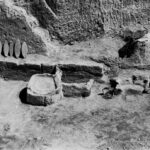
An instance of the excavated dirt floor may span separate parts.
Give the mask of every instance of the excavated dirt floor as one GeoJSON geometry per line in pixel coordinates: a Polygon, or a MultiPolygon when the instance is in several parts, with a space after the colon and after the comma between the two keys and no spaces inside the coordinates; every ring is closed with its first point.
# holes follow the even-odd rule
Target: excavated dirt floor
{"type": "MultiPolygon", "coordinates": [[[[59,11],[56,16],[52,13],[57,20],[51,18],[51,7],[48,8],[41,3],[40,7],[34,8],[34,1],[28,0],[0,0],[1,12],[0,39],[3,44],[5,40],[11,41],[19,38],[22,42],[26,41],[29,49],[29,53],[26,59],[0,56],[0,150],[150,150],[150,94],[141,94],[136,90],[144,90],[139,86],[133,86],[130,81],[133,74],[139,74],[143,76],[150,75],[149,48],[149,36],[144,41],[148,39],[145,56],[146,62],[141,60],[140,64],[131,64],[127,59],[123,60],[119,58],[118,50],[122,49],[126,44],[120,36],[125,36],[120,33],[123,27],[128,27],[133,24],[137,28],[142,25],[144,28],[149,30],[149,5],[148,0],[132,0],[131,2],[123,0],[118,1],[102,0],[94,2],[90,1],[80,1],[78,8],[78,4],[70,11],[72,4],[77,4],[70,1],[57,1],[59,7],[55,10],[59,11]],[[84,98],[64,98],[60,101],[55,102],[47,107],[34,106],[24,103],[26,100],[25,90],[23,90],[27,85],[28,80],[34,73],[50,73],[56,65],[65,70],[63,76],[63,81],[70,82],[79,80],[83,81],[92,77],[101,78],[101,70],[104,66],[105,71],[119,72],[119,79],[123,84],[123,88],[132,88],[131,93],[124,93],[111,99],[105,99],[99,94],[104,86],[108,85],[100,79],[94,83],[90,97],[84,98]],[[93,34],[96,39],[80,42],[80,34],[84,36],[93,34]],[[100,38],[96,38],[100,28],[105,30],[105,35],[100,38]],[[66,43],[71,45],[62,45],[57,40],[57,34],[61,41],[66,38],[66,43]],[[79,42],[75,42],[73,38],[77,38],[79,42]],[[79,8],[81,6],[81,12],[77,13],[79,8]],[[98,21],[102,19],[102,26],[98,21]],[[79,32],[86,29],[86,32],[79,32]],[[58,32],[54,29],[58,28],[58,32]],[[69,66],[73,64],[77,66],[69,66]],[[53,38],[53,31],[55,36],[53,38]],[[31,6],[31,12],[29,11],[31,6]]],[[[36,3],[44,1],[49,4],[47,0],[35,0],[36,3]]]]}
{"type": "MultiPolygon", "coordinates": [[[[103,83],[95,83],[90,97],[86,98],[66,98],[49,106],[45,107],[32,106],[21,102],[19,97],[20,95],[20,91],[26,87],[27,82],[19,81],[5,81],[0,79],[0,145],[0,149],[5,150],[5,149],[12,150],[149,150],[150,148],[150,95],[146,95],[132,94],[127,96],[126,101],[121,94],[109,100],[103,99],[99,94],[101,88],[105,86],[103,83]]],[[[120,78],[128,77],[136,71],[132,70],[128,70],[120,72],[120,78]]]]}

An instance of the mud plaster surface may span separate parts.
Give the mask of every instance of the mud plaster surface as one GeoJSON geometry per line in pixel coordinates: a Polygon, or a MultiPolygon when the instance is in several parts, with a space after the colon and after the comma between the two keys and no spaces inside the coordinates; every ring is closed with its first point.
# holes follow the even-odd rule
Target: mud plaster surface
{"type": "Polygon", "coordinates": [[[55,90],[55,86],[54,79],[51,77],[47,75],[43,76],[41,74],[37,76],[34,76],[34,80],[33,77],[31,82],[30,80],[30,85],[32,88],[33,92],[36,92],[42,94],[48,94],[46,93],[53,91],[51,90],[55,90]]]}

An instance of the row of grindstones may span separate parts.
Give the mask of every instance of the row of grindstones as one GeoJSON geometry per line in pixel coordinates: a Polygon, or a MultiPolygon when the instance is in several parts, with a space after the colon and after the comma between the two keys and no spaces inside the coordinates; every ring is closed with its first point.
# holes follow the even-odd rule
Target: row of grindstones
{"type": "Polygon", "coordinates": [[[26,42],[21,43],[21,42],[18,38],[15,42],[11,41],[9,43],[6,39],[5,42],[2,44],[0,40],[0,54],[2,54],[6,57],[9,56],[13,57],[11,56],[14,56],[17,58],[21,58],[19,57],[25,58],[27,57],[28,51],[28,47],[26,43],[26,42]]]}

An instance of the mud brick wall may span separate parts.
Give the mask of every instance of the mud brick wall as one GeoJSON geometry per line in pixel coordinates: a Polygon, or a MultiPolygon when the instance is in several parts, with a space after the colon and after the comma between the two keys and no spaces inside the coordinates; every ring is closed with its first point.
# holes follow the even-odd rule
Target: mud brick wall
{"type": "MultiPolygon", "coordinates": [[[[10,62],[0,61],[0,77],[1,77],[7,80],[19,80],[28,81],[32,75],[40,73],[46,73],[55,74],[55,71],[56,65],[40,64],[32,64],[26,63],[22,64],[18,64],[14,62],[10,62]]],[[[63,73],[62,77],[62,81],[65,82],[71,83],[72,82],[84,82],[89,80],[90,79],[98,79],[102,77],[102,68],[99,66],[87,66],[81,65],[83,66],[71,64],[66,65],[64,64],[57,64],[60,69],[61,69],[63,73]]]]}

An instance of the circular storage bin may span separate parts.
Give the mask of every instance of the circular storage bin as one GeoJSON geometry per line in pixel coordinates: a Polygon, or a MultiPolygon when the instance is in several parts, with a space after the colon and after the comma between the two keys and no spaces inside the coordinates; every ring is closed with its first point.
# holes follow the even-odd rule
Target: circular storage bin
{"type": "Polygon", "coordinates": [[[61,78],[61,74],[57,73],[55,75],[51,75],[51,74],[46,73],[44,74],[36,74],[32,76],[28,84],[27,89],[27,101],[29,104],[36,105],[40,105],[45,106],[51,104],[55,99],[57,96],[57,101],[62,95],[61,78]]]}

